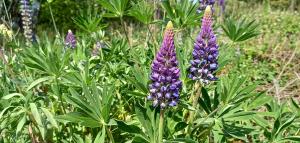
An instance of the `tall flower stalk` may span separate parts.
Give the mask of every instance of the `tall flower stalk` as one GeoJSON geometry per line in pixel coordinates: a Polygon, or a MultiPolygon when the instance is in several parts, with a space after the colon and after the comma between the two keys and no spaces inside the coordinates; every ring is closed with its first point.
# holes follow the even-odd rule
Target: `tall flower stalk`
{"type": "Polygon", "coordinates": [[[162,45],[155,58],[152,64],[152,71],[150,76],[151,82],[149,86],[150,90],[150,94],[147,98],[153,102],[153,107],[159,107],[160,109],[159,135],[158,140],[159,143],[162,143],[163,135],[164,112],[167,107],[171,107],[176,106],[179,100],[179,93],[182,87],[182,83],[179,78],[180,76],[180,71],[178,67],[178,62],[176,56],[175,48],[174,43],[174,37],[173,26],[172,22],[168,22],[166,29],[164,33],[164,37],[162,45]]]}
{"type": "Polygon", "coordinates": [[[32,12],[30,4],[30,1],[28,0],[20,0],[21,13],[22,17],[22,24],[24,32],[24,37],[25,35],[27,45],[29,45],[33,40],[33,36],[34,36],[32,28],[32,12]]]}
{"type": "MultiPolygon", "coordinates": [[[[190,78],[196,82],[194,86],[194,95],[190,98],[193,102],[193,107],[196,108],[198,99],[200,97],[201,91],[200,93],[201,85],[210,83],[208,82],[212,81],[217,80],[216,76],[215,75],[215,71],[217,70],[218,66],[217,57],[218,59],[218,47],[216,39],[216,35],[214,34],[212,26],[213,22],[212,15],[212,10],[210,6],[207,6],[205,10],[202,22],[201,30],[195,41],[194,48],[192,55],[193,55],[193,59],[190,61],[191,65],[189,69],[190,72],[189,77],[190,78]]],[[[194,112],[190,112],[190,123],[194,122],[193,121],[194,116],[194,112]]]]}

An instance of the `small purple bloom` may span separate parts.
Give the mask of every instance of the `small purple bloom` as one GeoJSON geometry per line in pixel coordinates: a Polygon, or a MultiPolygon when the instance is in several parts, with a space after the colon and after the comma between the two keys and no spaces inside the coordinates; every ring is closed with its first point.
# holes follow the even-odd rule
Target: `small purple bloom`
{"type": "Polygon", "coordinates": [[[218,60],[217,62],[218,54],[218,47],[215,34],[214,33],[212,27],[212,16],[211,7],[207,6],[205,10],[204,16],[202,20],[202,24],[201,31],[198,36],[195,42],[194,46],[193,56],[193,60],[190,61],[191,65],[189,69],[190,73],[189,77],[193,80],[198,80],[204,84],[210,83],[209,82],[217,79],[214,74],[218,67],[218,60]]]}
{"type": "Polygon", "coordinates": [[[221,13],[224,13],[225,9],[225,0],[219,0],[219,3],[218,3],[221,8],[221,13]]]}
{"type": "Polygon", "coordinates": [[[198,9],[198,11],[202,12],[203,11],[204,11],[207,6],[211,6],[212,10],[215,3],[215,0],[199,0],[200,5],[198,9]]]}
{"type": "Polygon", "coordinates": [[[69,30],[68,31],[65,41],[65,46],[68,47],[73,48],[73,50],[76,46],[76,40],[75,35],[71,32],[73,31],[69,30]]]}
{"type": "Polygon", "coordinates": [[[98,42],[95,43],[97,44],[94,44],[92,52],[92,56],[97,56],[99,53],[102,47],[103,48],[104,47],[104,43],[102,43],[98,41],[98,42]]]}
{"type": "Polygon", "coordinates": [[[147,98],[153,101],[153,106],[159,106],[161,110],[168,107],[176,106],[179,99],[179,92],[182,86],[182,83],[179,78],[180,76],[180,71],[178,67],[178,62],[176,58],[175,48],[174,43],[174,39],[173,26],[171,22],[170,21],[167,25],[164,35],[164,37],[162,45],[153,62],[151,67],[152,69],[150,76],[151,83],[149,86],[150,90],[150,94],[147,98]]]}

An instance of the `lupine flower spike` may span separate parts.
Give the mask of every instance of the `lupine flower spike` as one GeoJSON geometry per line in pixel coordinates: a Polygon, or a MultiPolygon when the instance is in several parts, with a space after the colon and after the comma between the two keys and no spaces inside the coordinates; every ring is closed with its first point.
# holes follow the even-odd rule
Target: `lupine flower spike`
{"type": "Polygon", "coordinates": [[[219,0],[219,5],[221,10],[220,13],[224,13],[225,11],[225,0],[219,0]]]}
{"type": "Polygon", "coordinates": [[[205,10],[207,6],[211,6],[211,7],[213,11],[213,7],[215,3],[215,0],[199,0],[200,5],[199,10],[200,11],[204,11],[205,10]]]}
{"type": "Polygon", "coordinates": [[[179,78],[180,76],[180,71],[178,67],[178,62],[176,58],[175,48],[174,43],[174,39],[173,26],[172,22],[169,22],[166,27],[166,29],[164,33],[164,37],[162,45],[154,60],[152,64],[152,71],[150,76],[151,82],[149,86],[150,90],[150,95],[146,98],[153,101],[153,106],[157,107],[158,106],[161,110],[169,106],[171,107],[177,105],[179,98],[179,93],[182,86],[182,83],[179,78]]]}
{"type": "Polygon", "coordinates": [[[101,49],[105,47],[104,43],[103,43],[99,41],[98,41],[94,44],[92,52],[92,56],[98,56],[100,54],[101,56],[101,49]]]}
{"type": "Polygon", "coordinates": [[[212,26],[212,16],[211,7],[207,6],[205,10],[204,16],[202,20],[202,24],[201,31],[198,36],[194,44],[193,56],[193,60],[191,60],[190,74],[189,77],[193,80],[197,80],[201,82],[201,83],[208,84],[209,82],[217,79],[214,74],[218,67],[218,61],[217,63],[218,53],[218,46],[216,41],[216,37],[213,31],[212,26]]]}
{"type": "Polygon", "coordinates": [[[71,32],[73,31],[69,30],[68,31],[65,41],[65,46],[68,47],[73,48],[73,50],[76,46],[76,40],[75,35],[71,32]]]}
{"type": "Polygon", "coordinates": [[[32,22],[32,13],[30,4],[29,0],[22,0],[20,1],[21,7],[22,23],[23,28],[24,32],[24,35],[27,41],[27,44],[31,43],[33,40],[32,22]]]}

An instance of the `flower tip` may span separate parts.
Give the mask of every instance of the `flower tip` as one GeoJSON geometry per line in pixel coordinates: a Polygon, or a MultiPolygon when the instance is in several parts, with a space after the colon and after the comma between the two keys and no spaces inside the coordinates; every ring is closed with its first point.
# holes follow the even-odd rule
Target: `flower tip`
{"type": "Polygon", "coordinates": [[[206,8],[204,13],[206,13],[203,15],[211,15],[212,11],[211,13],[211,6],[209,4],[206,8]]]}
{"type": "Polygon", "coordinates": [[[173,24],[170,20],[167,24],[166,29],[173,29],[173,24]]]}
{"type": "Polygon", "coordinates": [[[72,32],[69,28],[68,33],[72,33],[72,32]]]}

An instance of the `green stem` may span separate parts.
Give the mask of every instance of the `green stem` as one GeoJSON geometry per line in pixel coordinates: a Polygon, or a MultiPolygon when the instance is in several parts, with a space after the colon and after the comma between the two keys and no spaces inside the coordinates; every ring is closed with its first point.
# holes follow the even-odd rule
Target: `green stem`
{"type": "Polygon", "coordinates": [[[153,35],[149,26],[149,23],[147,26],[147,29],[151,38],[152,39],[154,48],[152,48],[153,50],[152,51],[154,56],[156,54],[157,50],[158,42],[157,44],[156,40],[153,35]]]}
{"type": "Polygon", "coordinates": [[[114,139],[112,134],[110,130],[109,131],[108,127],[105,126],[105,128],[107,132],[107,134],[110,139],[111,143],[114,143],[114,139]]]}
{"type": "Polygon", "coordinates": [[[55,78],[56,86],[58,93],[57,93],[59,97],[59,99],[61,103],[61,111],[64,113],[62,114],[66,114],[65,105],[64,107],[62,96],[60,89],[58,78],[57,77],[55,78]]]}
{"type": "Polygon", "coordinates": [[[154,43],[156,47],[158,44],[156,40],[153,35],[149,26],[149,24],[147,24],[147,28],[151,37],[152,41],[153,39],[153,45],[154,43]]]}
{"type": "Polygon", "coordinates": [[[131,48],[131,43],[129,39],[127,31],[125,25],[124,21],[122,17],[120,17],[121,24],[125,35],[129,45],[131,48]]]}
{"type": "MultiPolygon", "coordinates": [[[[194,85],[193,96],[191,96],[192,103],[192,107],[195,109],[196,109],[198,104],[198,100],[201,94],[200,90],[201,88],[201,86],[199,82],[197,81],[194,85]]],[[[193,125],[195,111],[190,111],[189,117],[189,121],[188,132],[190,132],[191,128],[193,125]]]]}
{"type": "Polygon", "coordinates": [[[164,110],[161,110],[160,113],[159,130],[158,139],[158,143],[163,143],[163,132],[164,126],[163,128],[164,124],[163,126],[164,120],[164,110]]]}
{"type": "Polygon", "coordinates": [[[54,27],[55,30],[57,35],[60,36],[59,32],[56,25],[53,14],[52,9],[50,5],[50,2],[49,5],[48,4],[50,12],[53,23],[54,27]]]}

